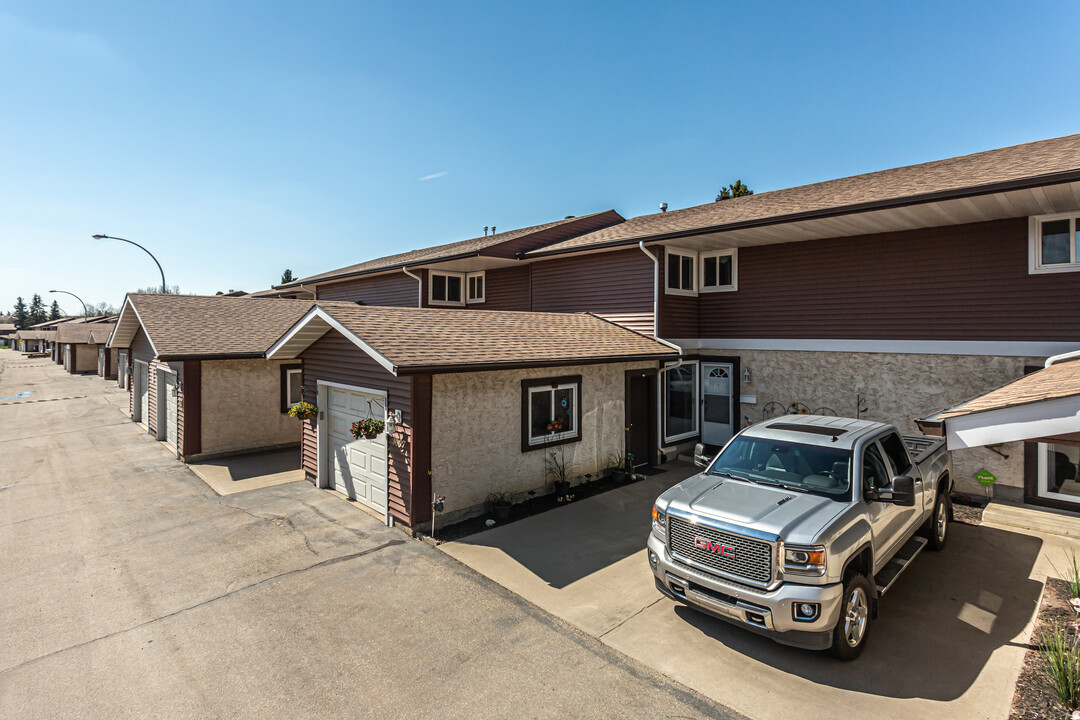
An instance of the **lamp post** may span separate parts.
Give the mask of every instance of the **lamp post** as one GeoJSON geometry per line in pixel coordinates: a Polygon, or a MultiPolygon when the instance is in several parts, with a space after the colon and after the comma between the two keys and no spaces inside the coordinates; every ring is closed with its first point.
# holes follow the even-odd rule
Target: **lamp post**
{"type": "Polygon", "coordinates": [[[165,278],[163,270],[157,259],[151,252],[141,245],[133,241],[118,237],[105,235],[106,234],[94,234],[91,238],[98,239],[114,239],[128,243],[140,248],[152,258],[157,266],[161,275],[162,286],[160,291],[164,294],[167,293],[165,278]]]}
{"type": "Polygon", "coordinates": [[[67,291],[49,290],[48,293],[59,293],[71,295],[71,296],[76,298],[83,305],[84,311],[84,323],[86,323],[88,319],[89,313],[88,309],[85,303],[76,295],[67,291]]]}

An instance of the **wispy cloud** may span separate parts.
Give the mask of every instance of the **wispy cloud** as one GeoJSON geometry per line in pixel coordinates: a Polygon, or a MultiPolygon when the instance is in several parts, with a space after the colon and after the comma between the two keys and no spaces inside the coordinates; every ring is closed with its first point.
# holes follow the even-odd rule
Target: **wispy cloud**
{"type": "Polygon", "coordinates": [[[431,174],[419,178],[418,181],[427,181],[437,179],[448,175],[449,171],[443,171],[431,174]]]}
{"type": "Polygon", "coordinates": [[[92,59],[115,61],[119,60],[119,56],[103,38],[93,33],[33,25],[11,14],[0,13],[0,38],[16,39],[21,40],[33,46],[51,51],[65,52],[92,59]]]}

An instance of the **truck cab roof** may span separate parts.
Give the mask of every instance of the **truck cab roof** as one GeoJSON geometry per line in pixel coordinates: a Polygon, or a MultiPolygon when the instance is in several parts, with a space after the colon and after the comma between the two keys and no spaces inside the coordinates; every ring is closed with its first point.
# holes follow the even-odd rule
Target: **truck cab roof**
{"type": "Polygon", "coordinates": [[[751,437],[760,437],[797,443],[817,445],[839,449],[853,449],[858,440],[865,436],[875,434],[891,426],[878,422],[829,416],[792,414],[776,417],[754,425],[744,430],[744,434],[751,437]]]}

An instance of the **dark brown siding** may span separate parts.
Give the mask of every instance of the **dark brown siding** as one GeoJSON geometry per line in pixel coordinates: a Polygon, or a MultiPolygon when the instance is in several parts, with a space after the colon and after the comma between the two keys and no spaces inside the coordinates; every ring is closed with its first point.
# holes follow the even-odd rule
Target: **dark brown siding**
{"type": "Polygon", "coordinates": [[[502,243],[494,247],[483,250],[480,254],[488,256],[512,258],[519,253],[549,245],[621,222],[623,218],[613,209],[590,217],[577,219],[546,230],[534,233],[502,243]]]}
{"type": "Polygon", "coordinates": [[[432,375],[412,375],[411,380],[412,385],[411,432],[412,445],[410,475],[413,480],[410,496],[412,504],[411,517],[413,526],[430,521],[432,508],[429,501],[431,497],[431,449],[432,375]]]}
{"type": "Polygon", "coordinates": [[[1065,341],[1080,340],[1080,273],[1028,275],[1028,223],[1023,218],[929,229],[739,249],[738,292],[703,294],[700,299],[700,334],[708,338],[786,338],[938,340],[1065,341]]]}
{"type": "Polygon", "coordinates": [[[485,303],[467,305],[469,309],[524,311],[530,310],[530,266],[525,265],[517,267],[512,267],[489,270],[485,272],[485,303]]]}
{"type": "Polygon", "coordinates": [[[400,307],[416,307],[418,296],[418,282],[400,270],[391,274],[357,278],[329,285],[318,287],[318,300],[335,300],[361,302],[367,305],[376,305],[400,307]]]}
{"type": "Polygon", "coordinates": [[[654,264],[643,252],[633,249],[541,261],[532,264],[532,310],[537,311],[562,312],[581,312],[588,311],[642,333],[652,335],[652,323],[654,264]]]}
{"type": "MultiPolygon", "coordinates": [[[[404,435],[405,441],[401,449],[393,443],[388,443],[388,507],[391,515],[410,525],[414,524],[411,513],[414,507],[409,462],[413,432],[411,379],[393,376],[350,342],[333,330],[311,345],[302,355],[304,399],[312,404],[318,404],[318,380],[387,391],[388,410],[402,410],[402,428],[397,432],[404,435]]],[[[317,424],[315,420],[303,421],[302,442],[302,462],[304,470],[312,476],[318,476],[317,424]]]]}
{"type": "Polygon", "coordinates": [[[659,281],[660,293],[658,297],[659,307],[659,333],[661,338],[698,338],[698,323],[699,301],[697,297],[666,294],[666,260],[664,247],[654,247],[650,248],[658,257],[660,261],[659,266],[660,274],[659,281]]]}
{"type": "Polygon", "coordinates": [[[183,362],[183,389],[180,395],[178,411],[178,439],[181,456],[192,456],[201,452],[201,361],[195,360],[188,360],[183,362]]]}

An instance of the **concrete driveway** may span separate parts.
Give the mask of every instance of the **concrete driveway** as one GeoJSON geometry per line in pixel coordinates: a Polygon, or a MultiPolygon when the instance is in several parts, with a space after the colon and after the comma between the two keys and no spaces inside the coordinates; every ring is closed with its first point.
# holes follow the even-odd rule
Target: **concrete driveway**
{"type": "Polygon", "coordinates": [[[0,589],[0,718],[437,717],[736,717],[731,713],[543,612],[434,549],[382,525],[339,498],[304,481],[220,497],[122,414],[127,395],[95,377],[69,376],[45,360],[32,363],[0,349],[0,397],[11,397],[30,387],[52,400],[27,404],[0,403],[0,589]]]}
{"type": "Polygon", "coordinates": [[[925,552],[881,602],[881,619],[872,625],[868,648],[857,662],[844,664],[825,654],[790,649],[670,601],[656,592],[645,554],[651,504],[660,492],[695,471],[683,464],[664,475],[443,546],[445,552],[599,639],[688,686],[752,718],[1006,718],[1033,617],[1050,561],[1061,567],[1068,547],[1076,548],[1076,541],[1003,527],[955,525],[944,553],[925,552]]]}

